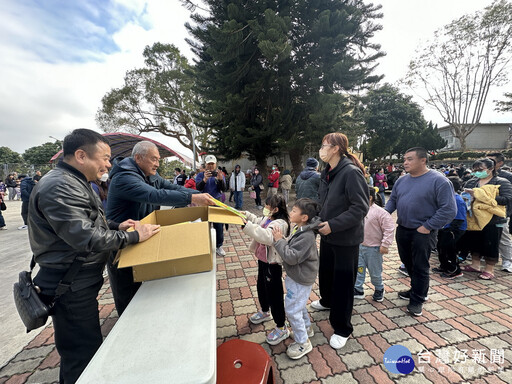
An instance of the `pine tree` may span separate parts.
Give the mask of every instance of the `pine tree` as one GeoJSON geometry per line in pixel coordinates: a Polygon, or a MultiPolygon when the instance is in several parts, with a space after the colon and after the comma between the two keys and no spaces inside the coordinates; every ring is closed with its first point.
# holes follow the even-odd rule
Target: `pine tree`
{"type": "Polygon", "coordinates": [[[187,25],[194,39],[188,40],[199,59],[196,64],[197,84],[201,96],[203,112],[208,118],[204,124],[215,129],[215,139],[211,148],[227,159],[237,158],[245,150],[260,165],[265,164],[266,158],[284,148],[290,152],[296,173],[301,167],[300,161],[306,143],[319,143],[325,133],[348,128],[351,121],[351,99],[348,94],[378,81],[381,77],[372,75],[376,59],[381,56],[380,46],[369,42],[375,31],[381,28],[372,21],[382,16],[378,12],[381,6],[365,5],[362,0],[345,1],[319,0],[231,1],[207,0],[210,12],[209,16],[193,15],[194,25],[187,25]]]}

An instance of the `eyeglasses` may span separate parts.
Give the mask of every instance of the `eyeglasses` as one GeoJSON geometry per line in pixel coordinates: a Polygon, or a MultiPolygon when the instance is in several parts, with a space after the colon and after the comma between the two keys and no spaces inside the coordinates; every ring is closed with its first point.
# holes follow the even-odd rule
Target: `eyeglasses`
{"type": "Polygon", "coordinates": [[[321,150],[325,147],[332,147],[335,145],[327,144],[323,144],[320,146],[320,150],[321,150]]]}

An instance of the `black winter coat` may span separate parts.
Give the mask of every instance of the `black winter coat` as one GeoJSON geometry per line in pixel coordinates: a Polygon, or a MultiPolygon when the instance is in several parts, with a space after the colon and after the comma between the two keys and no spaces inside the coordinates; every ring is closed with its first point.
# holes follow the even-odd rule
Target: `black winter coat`
{"type": "Polygon", "coordinates": [[[322,221],[328,221],[332,233],[326,236],[322,235],[322,239],[330,244],[340,246],[351,246],[361,244],[364,238],[364,219],[369,209],[369,189],[363,174],[361,170],[348,158],[343,157],[334,169],[327,168],[322,172],[319,193],[321,207],[320,216],[322,221]]]}

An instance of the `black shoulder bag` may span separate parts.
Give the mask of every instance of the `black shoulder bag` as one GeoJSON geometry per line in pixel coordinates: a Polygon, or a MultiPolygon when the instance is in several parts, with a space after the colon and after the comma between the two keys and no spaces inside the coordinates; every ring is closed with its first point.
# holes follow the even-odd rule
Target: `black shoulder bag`
{"type": "Polygon", "coordinates": [[[18,313],[27,330],[27,333],[45,325],[51,310],[58,298],[64,294],[69,290],[73,280],[80,269],[86,258],[82,256],[77,256],[64,276],[57,286],[55,295],[51,303],[47,305],[43,302],[39,296],[39,288],[34,285],[31,275],[36,263],[33,255],[30,265],[30,271],[23,271],[19,273],[19,282],[14,284],[13,289],[14,299],[18,313]]]}

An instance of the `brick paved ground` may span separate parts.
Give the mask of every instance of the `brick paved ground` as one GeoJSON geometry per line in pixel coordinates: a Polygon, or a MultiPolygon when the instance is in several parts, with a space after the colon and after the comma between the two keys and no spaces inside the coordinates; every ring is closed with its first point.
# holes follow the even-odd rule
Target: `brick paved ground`
{"type": "MultiPolygon", "coordinates": [[[[298,383],[394,383],[512,383],[512,377],[512,276],[498,270],[494,281],[479,280],[476,274],[468,274],[454,281],[445,281],[436,275],[432,275],[428,301],[424,307],[424,316],[417,318],[410,316],[405,309],[406,302],[397,298],[395,293],[408,287],[408,280],[396,270],[400,264],[395,245],[384,259],[385,300],[381,303],[371,301],[372,286],[368,284],[365,290],[366,300],[356,300],[353,317],[354,333],[343,350],[335,351],[328,344],[332,332],[328,320],[328,312],[310,310],[315,334],[312,339],[313,351],[299,360],[292,361],[284,354],[290,339],[274,347],[265,342],[265,334],[275,325],[271,321],[256,326],[249,323],[248,316],[257,310],[256,278],[258,265],[247,249],[248,239],[237,226],[230,226],[225,242],[226,257],[217,259],[217,332],[218,344],[235,337],[259,343],[273,358],[277,372],[276,382],[289,384],[298,383]],[[405,345],[412,353],[417,368],[409,375],[390,374],[384,366],[383,355],[388,347],[397,344],[405,345]],[[420,362],[417,355],[423,352],[420,362]]],[[[53,328],[48,326],[0,370],[0,383],[57,383],[59,358],[54,346],[53,328]]],[[[110,288],[107,281],[100,292],[99,300],[102,331],[106,336],[117,320],[110,288]]],[[[316,284],[310,299],[318,299],[318,287],[316,284]]],[[[434,256],[432,265],[437,264],[434,256]]]]}

